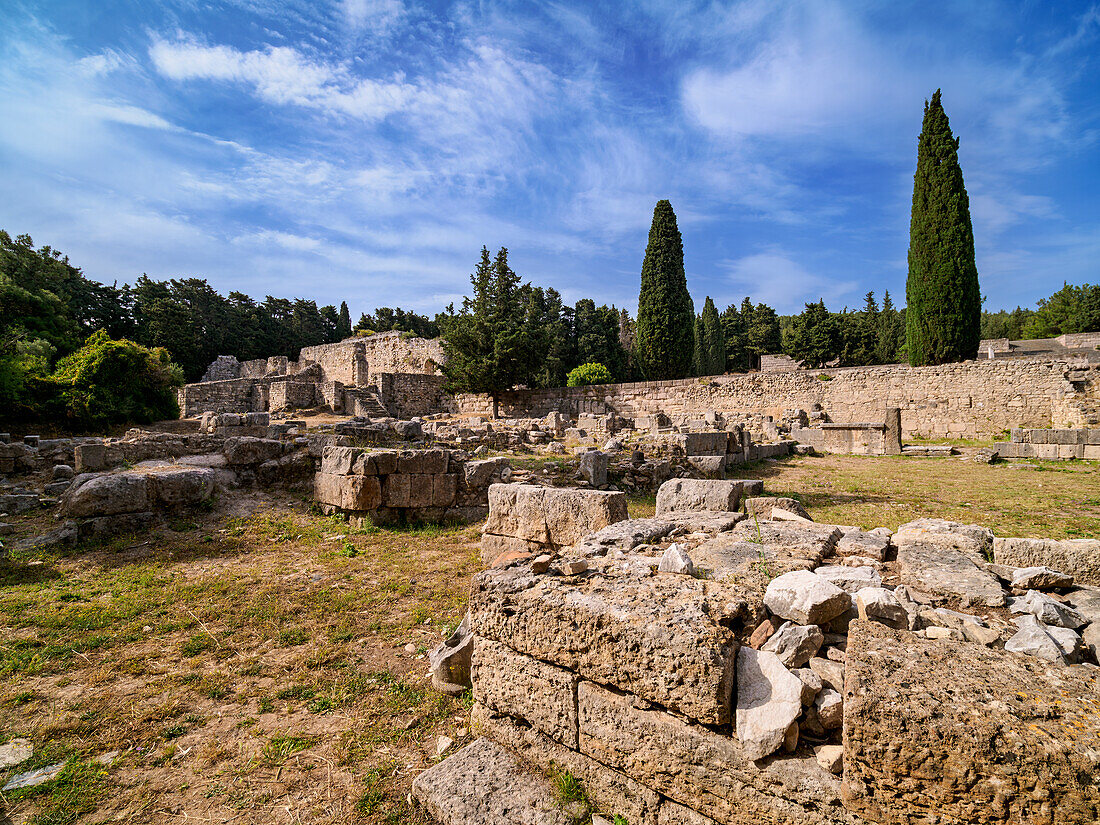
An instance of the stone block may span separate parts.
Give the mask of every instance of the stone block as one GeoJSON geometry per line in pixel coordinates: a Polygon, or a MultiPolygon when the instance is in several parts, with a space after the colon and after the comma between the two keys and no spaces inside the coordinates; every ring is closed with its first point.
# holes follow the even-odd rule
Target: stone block
{"type": "MultiPolygon", "coordinates": [[[[428,474],[408,474],[408,508],[423,508],[433,506],[433,499],[435,486],[434,481],[435,476],[428,474]]],[[[400,471],[396,476],[390,475],[387,479],[401,476],[400,471]]]]}
{"type": "Polygon", "coordinates": [[[125,472],[111,475],[102,475],[82,480],[79,476],[61,501],[61,516],[68,518],[83,518],[149,511],[152,491],[148,476],[144,474],[125,472]]]}
{"type": "Polygon", "coordinates": [[[738,511],[743,484],[739,481],[704,479],[673,479],[662,484],[656,498],[656,514],[660,516],[672,512],[695,511],[738,511]]]}
{"type": "Polygon", "coordinates": [[[314,478],[314,498],[320,503],[351,511],[374,511],[382,505],[382,488],[378,478],[373,476],[339,475],[324,473],[317,473],[314,478]]]}
{"type": "Polygon", "coordinates": [[[475,634],[505,644],[512,649],[605,684],[616,685],[694,719],[713,724],[727,724],[731,718],[731,701],[737,645],[733,632],[721,623],[747,612],[747,603],[715,583],[686,576],[650,575],[650,568],[637,565],[608,566],[573,578],[533,573],[528,562],[486,570],[474,577],[470,601],[471,625],[475,634]]]}
{"type": "Polygon", "coordinates": [[[75,457],[75,470],[78,474],[83,473],[98,472],[106,469],[106,446],[102,443],[78,444],[74,449],[75,457]]]}
{"type": "Polygon", "coordinates": [[[544,544],[510,536],[501,536],[493,534],[483,534],[480,545],[482,562],[487,566],[492,564],[502,553],[528,553],[533,556],[538,554],[544,549],[544,544]]]}
{"type": "Polygon", "coordinates": [[[324,447],[322,457],[321,472],[334,475],[347,475],[357,472],[355,464],[359,463],[361,472],[363,461],[363,450],[355,447],[329,445],[324,447]]]}
{"type": "Polygon", "coordinates": [[[749,759],[736,739],[645,705],[629,695],[619,693],[583,680],[578,687],[578,706],[581,752],[620,772],[680,804],[722,822],[779,822],[803,825],[851,821],[839,807],[840,782],[820,767],[812,756],[782,758],[756,763],[749,759]]]}
{"type": "Polygon", "coordinates": [[[724,456],[727,451],[728,434],[724,432],[695,432],[681,434],[675,437],[675,441],[686,456],[724,456]]]}
{"type": "Polygon", "coordinates": [[[472,666],[473,698],[493,711],[505,714],[527,723],[553,739],[575,750],[577,746],[576,674],[518,653],[497,642],[475,636],[472,666]]]}
{"type": "Polygon", "coordinates": [[[264,439],[248,436],[239,436],[226,439],[223,448],[223,453],[231,466],[241,466],[259,464],[272,459],[278,458],[283,452],[283,442],[272,439],[264,439]]]}
{"type": "Polygon", "coordinates": [[[1082,458],[1089,460],[1095,460],[1100,459],[1100,445],[1084,445],[1082,453],[1082,458]]]}
{"type": "Polygon", "coordinates": [[[856,621],[851,626],[847,650],[844,722],[844,800],[849,810],[867,820],[890,825],[910,825],[914,811],[934,812],[938,822],[977,823],[1059,822],[1068,825],[1100,822],[1100,787],[1096,783],[1096,720],[1100,711],[1097,675],[978,645],[943,644],[870,622],[856,621]]]}
{"type": "Polygon", "coordinates": [[[489,516],[484,529],[485,533],[519,538],[544,544],[552,548],[572,545],[588,534],[627,518],[626,498],[624,493],[546,487],[518,484],[494,484],[489,487],[489,516]]]}
{"type": "Polygon", "coordinates": [[[531,764],[544,767],[552,764],[570,773],[582,782],[587,796],[598,810],[617,813],[625,818],[630,825],[656,825],[660,798],[657,793],[623,774],[605,766],[588,756],[565,747],[539,731],[504,714],[495,713],[479,703],[475,703],[471,713],[471,726],[476,735],[485,736],[520,754],[531,764]]]}
{"type": "Polygon", "coordinates": [[[411,495],[410,491],[411,485],[411,476],[399,473],[395,473],[385,476],[382,480],[382,499],[384,506],[392,508],[410,508],[411,495]]]}
{"type": "Polygon", "coordinates": [[[432,506],[439,507],[448,507],[454,504],[457,493],[459,476],[455,474],[440,474],[432,476],[432,506]]]}
{"type": "Polygon", "coordinates": [[[397,458],[397,467],[396,472],[410,474],[437,474],[446,473],[448,468],[449,452],[444,450],[409,450],[400,452],[397,458]]]}
{"type": "Polygon", "coordinates": [[[207,500],[213,495],[215,488],[216,471],[210,468],[190,468],[157,472],[149,476],[153,486],[153,494],[159,502],[169,505],[194,505],[207,500]]]}
{"type": "Polygon", "coordinates": [[[1055,540],[1024,538],[996,538],[993,543],[993,556],[996,564],[1014,567],[1048,567],[1073,576],[1078,584],[1100,585],[1100,540],[1086,539],[1055,540]]]}

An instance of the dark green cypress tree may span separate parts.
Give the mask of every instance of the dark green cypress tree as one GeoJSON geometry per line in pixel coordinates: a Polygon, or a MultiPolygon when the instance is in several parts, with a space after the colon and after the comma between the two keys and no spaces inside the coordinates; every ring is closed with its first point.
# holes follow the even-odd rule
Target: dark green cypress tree
{"type": "Polygon", "coordinates": [[[707,355],[705,347],[705,334],[702,319],[698,317],[694,320],[693,329],[692,371],[695,376],[707,375],[707,355]]]}
{"type": "Polygon", "coordinates": [[[981,300],[968,198],[958,158],[958,139],[953,136],[937,90],[925,107],[913,192],[907,286],[906,337],[909,362],[914,366],[948,363],[975,358],[980,338],[981,300]]]}
{"type": "Polygon", "coordinates": [[[694,307],[686,285],[682,240],[671,204],[667,199],[656,203],[642,269],[635,342],[637,363],[646,380],[661,380],[687,377],[691,374],[694,346],[694,307]]]}
{"type": "Polygon", "coordinates": [[[714,301],[708,296],[705,301],[701,317],[703,338],[703,347],[705,358],[705,371],[701,374],[708,375],[718,375],[724,373],[726,364],[725,339],[724,333],[714,301]]]}
{"type": "Polygon", "coordinates": [[[349,310],[346,302],[341,302],[339,313],[339,317],[337,329],[338,340],[342,340],[351,336],[352,328],[349,310]]]}

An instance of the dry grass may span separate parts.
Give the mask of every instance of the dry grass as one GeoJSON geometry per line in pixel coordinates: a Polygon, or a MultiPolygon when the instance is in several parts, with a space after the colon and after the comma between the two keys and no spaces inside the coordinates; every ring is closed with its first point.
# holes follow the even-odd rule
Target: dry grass
{"type": "MultiPolygon", "coordinates": [[[[470,580],[478,568],[478,528],[356,529],[312,512],[304,500],[284,497],[252,499],[253,515],[201,513],[166,530],[64,555],[28,555],[0,564],[0,740],[26,735],[37,747],[31,767],[71,759],[63,777],[35,791],[8,794],[0,803],[12,820],[38,823],[203,821],[245,823],[415,823],[428,821],[405,801],[413,776],[433,762],[435,739],[469,727],[467,701],[438,696],[428,686],[426,652],[456,625],[464,611],[470,580]],[[109,750],[121,753],[109,770],[91,760],[109,750]]],[[[1000,535],[1095,536],[1100,522],[1100,471],[1087,462],[987,466],[956,459],[820,457],[762,463],[744,468],[742,476],[764,478],[768,492],[800,498],[818,521],[894,528],[915,517],[936,516],[987,525],[1000,535]]],[[[653,496],[630,498],[632,517],[653,515],[653,496]]],[[[22,532],[49,527],[42,514],[18,520],[22,532]]]]}

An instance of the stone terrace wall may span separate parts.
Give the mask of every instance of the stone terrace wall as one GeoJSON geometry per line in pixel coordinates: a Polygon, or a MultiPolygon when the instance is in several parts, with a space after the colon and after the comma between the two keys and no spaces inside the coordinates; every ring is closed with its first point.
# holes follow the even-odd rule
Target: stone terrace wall
{"type": "Polygon", "coordinates": [[[302,348],[298,362],[312,361],[321,364],[326,380],[361,386],[372,376],[379,373],[410,373],[432,375],[437,374],[437,367],[444,359],[440,341],[405,336],[395,331],[347,339],[337,343],[302,348]]]}
{"type": "MultiPolygon", "coordinates": [[[[1021,359],[975,361],[932,367],[913,368],[904,365],[729,375],[699,379],[509,392],[502,395],[499,413],[505,416],[543,416],[555,410],[571,415],[587,412],[602,414],[612,411],[631,417],[659,412],[700,417],[708,410],[737,413],[747,412],[780,417],[785,410],[821,405],[834,422],[880,421],[886,407],[900,407],[904,436],[988,437],[1016,427],[1076,426],[1082,411],[1073,403],[1095,395],[1100,379],[1098,371],[1056,360],[1021,359]]],[[[492,406],[488,396],[462,395],[455,400],[461,414],[491,415],[492,406]]]]}
{"type": "Polygon", "coordinates": [[[446,379],[442,376],[405,373],[375,373],[372,377],[372,382],[378,389],[378,393],[391,415],[403,419],[427,415],[453,409],[453,400],[442,390],[446,379]]]}

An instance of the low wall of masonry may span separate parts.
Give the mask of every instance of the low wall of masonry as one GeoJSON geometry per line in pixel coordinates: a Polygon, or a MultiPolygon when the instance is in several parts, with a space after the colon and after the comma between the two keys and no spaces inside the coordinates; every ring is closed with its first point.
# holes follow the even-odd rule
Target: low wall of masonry
{"type": "Polygon", "coordinates": [[[1069,459],[1085,459],[1100,460],[1100,429],[1076,428],[1052,429],[1029,429],[1017,428],[1012,430],[1010,442],[995,442],[993,448],[1001,458],[1069,459]]]}
{"type": "MultiPolygon", "coordinates": [[[[556,410],[568,415],[617,413],[632,418],[657,413],[700,418],[708,411],[770,415],[778,419],[790,408],[812,409],[818,404],[834,422],[877,421],[884,407],[900,408],[902,436],[991,437],[1015,427],[1081,426],[1097,417],[1096,401],[1100,382],[1097,369],[1060,360],[1015,359],[975,361],[919,368],[902,365],[725,375],[708,378],[509,392],[501,395],[499,414],[513,417],[542,416],[556,410]]],[[[459,412],[476,415],[492,415],[492,402],[486,395],[459,395],[456,400],[459,412]]]]}
{"type": "Polygon", "coordinates": [[[885,423],[824,423],[814,427],[791,426],[790,437],[799,443],[811,445],[817,452],[840,454],[871,455],[902,455],[900,409],[893,408],[887,410],[885,423]]]}
{"type": "Polygon", "coordinates": [[[415,779],[412,793],[443,825],[570,824],[594,815],[638,825],[740,825],[747,823],[822,825],[1043,822],[1064,825],[1100,822],[1100,789],[1095,782],[1100,706],[1100,592],[1095,563],[1081,543],[997,538],[986,528],[927,519],[904,524],[895,532],[814,523],[794,499],[748,497],[739,513],[741,493],[753,482],[676,479],[661,486],[654,518],[627,521],[613,494],[512,485],[493,486],[485,537],[511,535],[523,543],[498,555],[473,581],[464,640],[449,639],[432,657],[434,684],[461,672],[459,652],[468,656],[476,741],[415,779]],[[555,798],[547,776],[567,774],[584,790],[583,799],[566,804],[555,798]]]}
{"type": "Polygon", "coordinates": [[[477,461],[464,461],[451,450],[368,450],[354,447],[330,446],[324,449],[320,469],[314,480],[314,496],[327,514],[342,513],[354,519],[369,517],[375,524],[399,521],[435,521],[454,520],[470,522],[485,518],[488,512],[488,492],[490,484],[509,478],[512,471],[506,458],[494,458],[477,461]]]}

